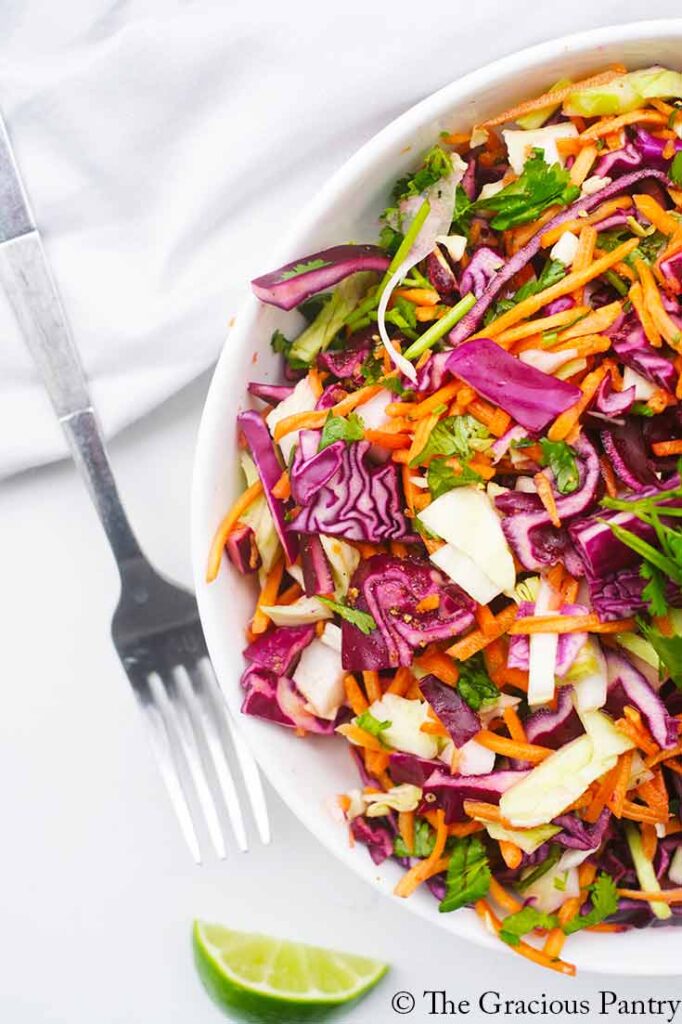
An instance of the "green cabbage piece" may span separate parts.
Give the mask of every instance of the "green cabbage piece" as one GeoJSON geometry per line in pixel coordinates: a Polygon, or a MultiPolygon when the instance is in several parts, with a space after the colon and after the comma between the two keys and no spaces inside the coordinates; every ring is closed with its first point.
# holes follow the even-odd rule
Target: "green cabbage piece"
{"type": "Polygon", "coordinates": [[[682,73],[656,66],[623,75],[604,85],[590,87],[572,94],[565,101],[563,108],[565,114],[592,117],[622,114],[634,110],[647,100],[658,98],[682,98],[682,73]]]}
{"type": "MultiPolygon", "coordinates": [[[[557,103],[529,113],[521,116],[516,119],[516,123],[524,130],[535,130],[543,126],[546,122],[559,108],[561,104],[557,103]]],[[[571,84],[571,79],[565,78],[560,80],[548,90],[550,93],[563,88],[571,84]]]]}
{"type": "Polygon", "coordinates": [[[292,343],[288,355],[289,361],[296,360],[305,365],[310,365],[317,354],[327,348],[370,287],[377,279],[375,273],[362,271],[351,275],[339,284],[316,317],[292,343]]]}

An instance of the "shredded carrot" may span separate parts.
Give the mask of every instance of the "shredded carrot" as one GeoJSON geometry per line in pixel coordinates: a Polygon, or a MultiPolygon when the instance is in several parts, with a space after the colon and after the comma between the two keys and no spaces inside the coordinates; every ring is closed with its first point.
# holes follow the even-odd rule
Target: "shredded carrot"
{"type": "Polygon", "coordinates": [[[580,910],[581,900],[577,897],[570,897],[564,901],[564,902],[559,909],[558,916],[559,922],[561,926],[568,924],[569,921],[576,917],[580,910]]]}
{"type": "Polygon", "coordinates": [[[498,637],[497,627],[497,623],[494,615],[486,605],[478,605],[475,611],[476,620],[481,631],[487,636],[498,637]]]}
{"type": "Polygon", "coordinates": [[[642,823],[659,824],[663,823],[663,819],[656,813],[641,805],[627,799],[623,802],[622,817],[626,819],[642,823]]]}
{"type": "MultiPolygon", "coordinates": [[[[577,273],[586,270],[591,264],[594,258],[594,254],[597,238],[597,231],[592,225],[586,225],[581,231],[579,237],[579,244],[572,265],[572,272],[577,273]]],[[[577,302],[581,303],[583,295],[583,288],[579,287],[576,291],[575,296],[577,302]]]]}
{"type": "Polygon", "coordinates": [[[351,805],[351,801],[349,796],[345,794],[339,794],[337,797],[337,804],[346,815],[351,805]]]}
{"type": "Polygon", "coordinates": [[[672,888],[668,889],[664,889],[659,892],[649,892],[637,890],[625,889],[618,889],[618,895],[623,898],[651,902],[656,902],[675,903],[682,902],[682,888],[672,888]]]}
{"type": "Polygon", "coordinates": [[[614,117],[604,118],[592,125],[581,134],[581,140],[595,140],[604,137],[632,124],[658,124],[665,125],[667,121],[666,116],[657,111],[646,109],[639,109],[614,117]]]}
{"type": "Polygon", "coordinates": [[[431,413],[419,420],[413,436],[412,443],[407,456],[407,463],[412,463],[418,458],[425,447],[430,436],[440,417],[440,413],[431,413]]]}
{"type": "Polygon", "coordinates": [[[281,606],[291,604],[299,598],[302,594],[302,589],[298,583],[294,582],[277,597],[277,604],[281,606]]]}
{"type": "Polygon", "coordinates": [[[572,185],[577,186],[581,186],[589,174],[597,158],[598,152],[596,144],[583,146],[579,151],[575,161],[569,172],[569,178],[572,185]]]}
{"type": "Polygon", "coordinates": [[[648,860],[653,861],[656,851],[658,843],[657,833],[654,826],[645,822],[641,827],[642,843],[642,851],[644,855],[648,860]]]}
{"type": "Polygon", "coordinates": [[[364,433],[365,440],[377,446],[391,451],[410,448],[411,440],[409,435],[405,434],[381,431],[382,430],[366,429],[364,433]]]}
{"type": "MultiPolygon", "coordinates": [[[[512,951],[537,964],[568,976],[574,976],[576,972],[575,966],[559,959],[555,959],[549,956],[545,952],[537,949],[522,940],[515,945],[510,946],[512,951]]],[[[502,927],[502,923],[485,900],[478,900],[475,904],[475,910],[482,919],[494,932],[499,933],[502,927]]]]}
{"type": "Polygon", "coordinates": [[[393,680],[388,687],[386,692],[396,694],[400,696],[404,696],[414,682],[414,678],[409,668],[401,667],[396,672],[393,680]]]}
{"type": "Polygon", "coordinates": [[[279,441],[285,436],[293,431],[303,429],[317,429],[323,425],[329,414],[337,416],[344,416],[371,399],[382,389],[381,385],[368,385],[348,395],[338,403],[329,409],[308,411],[293,414],[280,420],[276,425],[273,434],[275,441],[279,441]]]}
{"type": "Polygon", "coordinates": [[[434,675],[443,682],[447,683],[448,685],[455,686],[459,677],[459,671],[454,661],[446,654],[434,648],[428,650],[415,658],[415,664],[420,670],[434,675]]]}
{"type": "Polygon", "coordinates": [[[643,328],[648,341],[655,347],[660,347],[662,343],[661,336],[657,328],[653,318],[645,302],[641,282],[635,282],[630,288],[628,296],[638,316],[643,328]]]}
{"type": "Polygon", "coordinates": [[[559,958],[566,940],[566,935],[561,927],[557,927],[550,930],[543,947],[543,953],[553,960],[559,958]]]}
{"type": "Polygon", "coordinates": [[[367,750],[381,753],[385,753],[385,749],[381,744],[379,740],[359,727],[351,723],[347,723],[337,727],[336,731],[342,735],[350,742],[367,750]]]}
{"type": "Polygon", "coordinates": [[[541,242],[543,248],[548,248],[554,245],[565,231],[578,233],[588,224],[594,225],[598,224],[620,210],[632,207],[633,201],[630,196],[619,196],[607,201],[586,217],[582,217],[567,221],[546,232],[542,235],[541,242]]]}
{"type": "Polygon", "coordinates": [[[405,415],[409,420],[420,419],[430,414],[441,405],[449,403],[455,397],[462,388],[462,381],[454,381],[440,388],[427,398],[417,403],[400,403],[408,406],[405,415]]]}
{"type": "Polygon", "coordinates": [[[362,671],[363,681],[368,700],[370,704],[380,700],[382,696],[382,691],[379,679],[378,672],[374,671],[362,671]]]}
{"type": "Polygon", "coordinates": [[[320,372],[316,367],[312,367],[308,373],[308,382],[315,397],[319,399],[323,393],[324,387],[321,377],[320,372]]]}
{"type": "Polygon", "coordinates": [[[672,440],[668,441],[654,442],[651,447],[654,453],[659,456],[669,456],[682,455],[682,440],[672,440]]]}
{"type": "Polygon", "coordinates": [[[505,412],[482,399],[475,398],[468,404],[467,409],[468,412],[487,427],[494,436],[501,437],[509,428],[511,424],[511,417],[505,412]]]}
{"type": "Polygon", "coordinates": [[[490,883],[489,893],[492,899],[502,908],[510,913],[514,913],[521,909],[523,904],[504,888],[493,876],[490,883]]]}
{"type": "Polygon", "coordinates": [[[427,288],[416,288],[397,288],[394,294],[403,298],[418,306],[436,306],[441,300],[438,292],[433,289],[427,288]]]}
{"type": "Polygon", "coordinates": [[[618,76],[618,72],[606,71],[583,80],[558,89],[548,91],[536,98],[517,105],[481,123],[477,127],[483,129],[492,128],[511,121],[517,121],[519,117],[531,112],[561,105],[572,94],[586,88],[606,84],[618,76]]]}
{"type": "Polygon", "coordinates": [[[616,633],[633,630],[636,624],[634,619],[623,619],[605,623],[601,622],[595,612],[578,615],[562,615],[526,616],[518,618],[509,629],[510,635],[542,633],[558,633],[562,634],[575,632],[610,633],[616,633]]]}
{"type": "Polygon", "coordinates": [[[448,731],[442,723],[431,721],[429,722],[424,722],[420,727],[420,731],[428,735],[430,735],[445,738],[450,738],[448,731]]]}
{"type": "Polygon", "coordinates": [[[607,372],[606,368],[602,364],[586,376],[580,386],[582,394],[577,403],[559,415],[550,428],[547,435],[550,440],[556,441],[565,439],[577,424],[582,414],[591,402],[607,372]]]}
{"type": "Polygon", "coordinates": [[[482,729],[475,737],[476,742],[482,746],[500,755],[527,761],[538,764],[544,760],[552,753],[551,749],[530,743],[522,742],[499,735],[487,729],[482,729]]]}
{"type": "Polygon", "coordinates": [[[286,500],[290,497],[291,493],[290,479],[287,470],[284,470],[279,479],[272,489],[271,492],[273,496],[279,499],[286,500]]]}
{"type": "Polygon", "coordinates": [[[497,629],[496,633],[486,635],[480,630],[474,631],[448,648],[447,653],[456,659],[462,661],[467,659],[482,650],[497,638],[503,636],[509,629],[516,617],[517,611],[517,605],[512,603],[496,615],[497,629]]]}
{"type": "Polygon", "coordinates": [[[653,197],[647,194],[634,195],[634,201],[638,211],[658,229],[662,233],[668,236],[676,234],[680,229],[680,222],[665,211],[653,197]]]}
{"type": "Polygon", "coordinates": [[[248,508],[263,492],[263,485],[258,479],[246,489],[237,499],[229,511],[221,521],[211,543],[206,573],[206,582],[210,583],[217,577],[219,570],[225,545],[229,535],[232,531],[241,516],[248,508]]]}
{"type": "Polygon", "coordinates": [[[665,309],[653,274],[650,267],[642,259],[636,259],[635,265],[642,287],[644,302],[650,314],[655,326],[666,342],[676,349],[682,347],[682,332],[665,309]]]}
{"type": "Polygon", "coordinates": [[[444,811],[438,809],[436,832],[434,847],[430,855],[409,870],[400,880],[394,890],[395,895],[405,898],[412,894],[420,884],[428,878],[431,870],[439,863],[444,851],[448,836],[448,829],[445,823],[445,816],[444,811]]]}
{"type": "MultiPolygon", "coordinates": [[[[588,335],[599,334],[611,327],[622,313],[623,301],[615,301],[589,313],[565,329],[559,332],[557,341],[562,343],[588,335]]],[[[575,312],[576,307],[570,311],[575,312]]]]}
{"type": "Polygon", "coordinates": [[[263,606],[271,606],[276,604],[278,593],[284,570],[284,560],[281,556],[275,563],[266,577],[257,601],[256,608],[250,628],[253,634],[258,635],[263,633],[267,630],[270,620],[268,614],[263,610],[263,606]]]}
{"type": "Polygon", "coordinates": [[[591,862],[585,861],[579,866],[578,873],[578,882],[581,890],[585,890],[594,882],[597,872],[597,865],[591,862]]]}
{"type": "Polygon", "coordinates": [[[464,837],[484,830],[484,826],[480,823],[472,820],[471,822],[457,823],[448,826],[449,834],[458,837],[464,837]]]}
{"type": "Polygon", "coordinates": [[[505,840],[499,840],[499,844],[500,853],[505,864],[510,870],[514,870],[519,867],[523,858],[523,851],[515,843],[505,840]]]}
{"type": "Polygon", "coordinates": [[[501,813],[498,806],[481,801],[468,800],[464,800],[463,805],[464,812],[468,817],[491,823],[502,823],[502,818],[501,813]]]}
{"type": "Polygon", "coordinates": [[[368,709],[368,702],[357,681],[352,674],[346,674],[343,679],[346,700],[353,711],[355,715],[360,715],[368,709]]]}
{"type": "Polygon", "coordinates": [[[544,472],[540,471],[533,478],[535,483],[538,495],[553,524],[557,528],[561,528],[562,523],[558,513],[552,485],[544,472]]]}
{"type": "Polygon", "coordinates": [[[415,826],[415,816],[414,811],[408,811],[406,812],[399,812],[398,819],[398,829],[408,851],[414,852],[415,826]]]}
{"type": "Polygon", "coordinates": [[[525,730],[516,710],[512,707],[506,707],[503,712],[503,718],[511,737],[516,742],[524,744],[528,742],[526,736],[525,730]]]}
{"type": "Polygon", "coordinates": [[[386,751],[375,751],[365,750],[365,762],[368,773],[381,782],[385,789],[390,788],[391,784],[391,780],[383,776],[390,762],[390,754],[386,751]]]}
{"type": "Polygon", "coordinates": [[[621,769],[620,762],[617,762],[615,766],[603,776],[590,803],[583,813],[584,820],[592,824],[596,822],[612,795],[619,779],[621,769]]]}
{"type": "Polygon", "coordinates": [[[606,803],[612,811],[616,817],[621,817],[622,815],[631,773],[632,755],[632,751],[628,751],[620,756],[617,766],[618,770],[617,774],[611,795],[607,798],[606,803]]]}
{"type": "MultiPolygon", "coordinates": [[[[588,314],[588,306],[575,306],[571,308],[552,315],[523,323],[499,334],[495,340],[503,347],[507,348],[524,339],[571,324],[588,314]]],[[[472,337],[485,336],[485,330],[472,337]]],[[[559,338],[564,337],[563,332],[559,334],[559,338]]]]}
{"type": "Polygon", "coordinates": [[[486,336],[494,338],[508,328],[529,317],[553,300],[570,294],[601,275],[630,254],[637,247],[638,239],[634,238],[627,241],[609,253],[596,260],[586,269],[566,275],[561,281],[539,293],[518,303],[510,310],[491,322],[486,328],[486,336]]]}

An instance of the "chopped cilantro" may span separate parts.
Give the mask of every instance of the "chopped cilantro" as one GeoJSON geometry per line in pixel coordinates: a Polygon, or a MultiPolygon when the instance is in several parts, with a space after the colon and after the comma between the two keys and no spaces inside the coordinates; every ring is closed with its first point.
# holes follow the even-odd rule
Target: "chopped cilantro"
{"type": "Polygon", "coordinates": [[[558,491],[563,495],[571,493],[576,490],[579,485],[580,479],[575,451],[564,441],[551,441],[543,437],[540,442],[544,464],[550,468],[553,474],[558,491]]]}
{"type": "Polygon", "coordinates": [[[678,186],[682,187],[682,151],[677,152],[672,162],[669,174],[672,181],[678,186]]]}
{"type": "Polygon", "coordinates": [[[411,461],[410,465],[417,465],[436,455],[468,460],[475,451],[489,446],[480,444],[481,440],[486,441],[490,435],[488,429],[472,416],[466,414],[458,416],[450,416],[438,422],[431,432],[425,446],[419,454],[411,461]]]}
{"type": "Polygon", "coordinates": [[[459,678],[457,684],[457,690],[465,702],[476,712],[494,703],[500,697],[500,691],[490,678],[485,668],[482,655],[478,654],[460,663],[459,668],[459,678]]]}
{"type": "MultiPolygon", "coordinates": [[[[480,485],[484,484],[483,478],[476,472],[464,464],[458,473],[445,459],[433,459],[430,463],[427,470],[427,482],[431,495],[434,500],[443,494],[459,486],[480,485]]],[[[420,522],[417,517],[416,524],[420,522]]]]}
{"type": "Polygon", "coordinates": [[[502,231],[535,220],[548,207],[555,204],[565,206],[574,201],[580,195],[580,190],[570,183],[569,173],[557,163],[548,166],[541,150],[535,149],[524,165],[523,171],[519,177],[494,195],[482,200],[477,200],[474,205],[477,211],[493,211],[496,215],[490,223],[494,229],[502,231]]]}
{"type": "Polygon", "coordinates": [[[520,302],[541,292],[562,280],[566,273],[566,268],[562,262],[549,260],[544,266],[539,276],[535,279],[531,279],[521,286],[513,296],[498,300],[488,311],[485,318],[485,324],[489,323],[515,306],[520,302]]]}
{"type": "Polygon", "coordinates": [[[407,847],[404,840],[400,834],[396,835],[394,842],[394,855],[401,858],[407,858],[411,857],[424,858],[428,857],[432,853],[435,843],[435,833],[427,821],[422,818],[415,819],[414,838],[414,848],[410,850],[407,847]]]}
{"type": "Polygon", "coordinates": [[[271,347],[273,352],[283,355],[288,364],[294,369],[302,369],[307,368],[307,363],[290,355],[292,343],[278,328],[274,332],[271,338],[271,347]]]}
{"type": "Polygon", "coordinates": [[[289,280],[314,270],[329,266],[331,262],[320,258],[298,263],[289,269],[282,272],[279,277],[281,281],[289,280]]]}
{"type": "Polygon", "coordinates": [[[317,599],[326,605],[343,619],[356,626],[363,634],[367,635],[377,628],[375,620],[370,614],[354,608],[352,608],[342,602],[338,602],[328,597],[318,596],[317,599]]]}
{"type": "Polygon", "coordinates": [[[590,889],[590,894],[593,908],[586,914],[575,917],[564,926],[565,933],[569,935],[584,928],[597,925],[616,912],[618,908],[618,898],[616,886],[612,877],[602,871],[590,889]]]}
{"type": "Polygon", "coordinates": [[[364,435],[364,426],[362,420],[358,414],[352,413],[346,418],[334,415],[331,411],[327,417],[324,424],[319,445],[320,451],[341,439],[347,443],[362,440],[364,435]]]}
{"type": "Polygon", "coordinates": [[[665,582],[662,572],[645,560],[640,567],[640,574],[647,582],[642,591],[642,598],[647,601],[649,613],[653,616],[662,616],[668,613],[667,602],[665,592],[665,582]]]}
{"type": "Polygon", "coordinates": [[[446,894],[439,906],[439,913],[450,912],[485,897],[489,890],[492,876],[485,849],[479,837],[472,836],[455,839],[449,862],[446,880],[446,894]]]}
{"type": "Polygon", "coordinates": [[[682,689],[682,636],[677,634],[669,636],[665,635],[655,626],[640,619],[638,622],[640,630],[645,638],[654,649],[660,661],[661,669],[667,670],[670,677],[678,689],[682,689]]]}
{"type": "Polygon", "coordinates": [[[518,945],[522,937],[537,928],[551,929],[557,926],[558,920],[555,914],[548,914],[538,910],[531,904],[514,913],[508,915],[503,919],[501,929],[499,933],[501,939],[510,945],[514,946],[518,945]]]}

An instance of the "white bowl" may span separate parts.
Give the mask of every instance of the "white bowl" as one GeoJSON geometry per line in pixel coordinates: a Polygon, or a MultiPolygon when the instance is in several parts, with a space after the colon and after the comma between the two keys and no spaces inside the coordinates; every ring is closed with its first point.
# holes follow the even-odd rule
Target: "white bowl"
{"type": "MultiPolygon", "coordinates": [[[[210,653],[227,702],[265,773],[288,806],[315,836],[357,874],[389,896],[402,871],[392,862],[375,868],[363,846],[348,847],[346,828],[332,817],[333,796],[358,783],[345,741],[309,737],[302,741],[281,727],[240,715],[243,629],[253,611],[254,587],[225,566],[212,586],[205,585],[204,574],[209,543],[219,520],[235,498],[239,484],[235,421],[237,413],[249,403],[245,385],[249,379],[278,381],[280,364],[270,351],[269,339],[276,326],[287,334],[298,326],[299,316],[264,306],[251,296],[241,310],[215,370],[199,430],[192,495],[192,552],[198,601],[210,653]]],[[[385,205],[390,184],[414,165],[415,156],[432,144],[442,129],[460,131],[508,106],[536,94],[562,77],[580,78],[615,61],[633,68],[659,63],[680,68],[682,19],[635,23],[590,31],[535,46],[486,66],[436,92],[393,122],[356,153],[334,176],[296,220],[296,229],[279,253],[264,256],[264,271],[315,250],[347,240],[373,241],[377,233],[377,216],[385,205]]],[[[571,940],[566,956],[581,969],[614,973],[678,975],[682,940],[679,930],[661,928],[610,935],[582,933],[571,940]]],[[[442,928],[479,945],[500,950],[507,948],[486,932],[472,910],[442,915],[429,891],[419,891],[403,903],[407,911],[429,919],[442,928]]]]}

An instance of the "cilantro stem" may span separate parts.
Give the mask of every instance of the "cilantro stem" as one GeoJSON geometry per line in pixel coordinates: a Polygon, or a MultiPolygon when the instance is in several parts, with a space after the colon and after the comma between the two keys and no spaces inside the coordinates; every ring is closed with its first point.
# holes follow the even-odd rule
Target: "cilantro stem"
{"type": "Polygon", "coordinates": [[[612,522],[608,522],[608,525],[618,540],[652,564],[678,584],[682,583],[682,574],[672,559],[668,558],[657,549],[637,535],[628,530],[623,528],[612,522]]]}
{"type": "Polygon", "coordinates": [[[413,359],[418,357],[430,348],[456,325],[471,309],[477,301],[472,292],[465,296],[441,318],[433,323],[404,353],[406,358],[413,359]]]}

